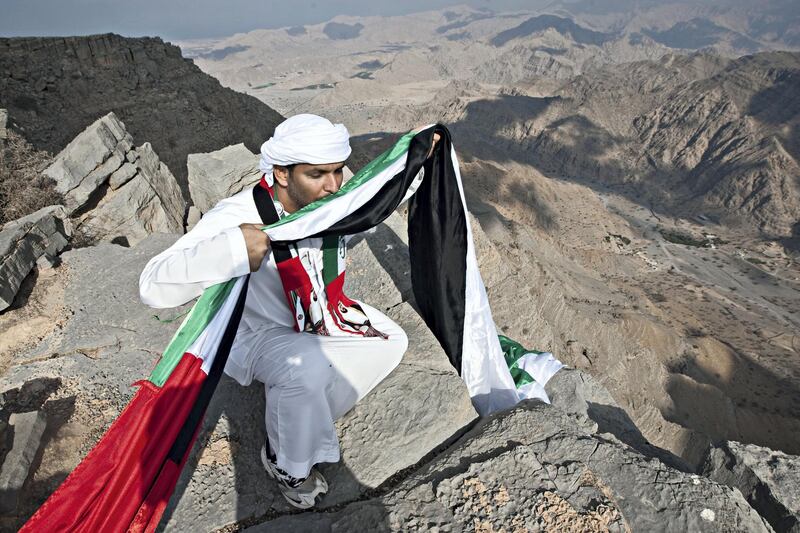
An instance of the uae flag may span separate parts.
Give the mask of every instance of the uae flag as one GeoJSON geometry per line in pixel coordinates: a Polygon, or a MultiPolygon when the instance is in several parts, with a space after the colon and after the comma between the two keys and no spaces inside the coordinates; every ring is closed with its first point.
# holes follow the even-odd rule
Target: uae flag
{"type": "MultiPolygon", "coordinates": [[[[526,350],[510,339],[498,337],[476,258],[457,158],[447,129],[439,124],[402,136],[392,147],[367,165],[336,192],[264,228],[273,242],[292,242],[307,238],[360,233],[382,223],[405,199],[409,201],[408,229],[412,287],[419,312],[464,380],[476,409],[482,415],[510,407],[525,398],[547,399],[543,384],[563,366],[549,353],[526,350]],[[442,137],[432,156],[427,158],[436,132],[442,137]]],[[[150,377],[142,382],[132,400],[89,454],[23,527],[23,531],[151,531],[156,528],[194,441],[207,406],[223,370],[241,317],[249,275],[207,288],[180,327],[150,377]]]]}

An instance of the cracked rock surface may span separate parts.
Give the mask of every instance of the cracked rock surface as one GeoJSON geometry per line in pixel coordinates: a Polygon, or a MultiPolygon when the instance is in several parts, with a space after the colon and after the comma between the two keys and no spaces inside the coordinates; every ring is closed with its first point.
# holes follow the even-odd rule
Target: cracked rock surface
{"type": "Polygon", "coordinates": [[[45,175],[55,180],[57,189],[64,197],[67,210],[75,219],[77,229],[92,241],[116,241],[121,239],[124,244],[135,244],[151,233],[178,233],[183,231],[183,221],[186,205],[176,179],[148,142],[134,149],[133,138],[113,112],[96,120],[66,146],[45,171],[45,175]]]}
{"type": "Polygon", "coordinates": [[[769,527],[749,505],[738,491],[693,474],[684,473],[666,466],[656,459],[648,459],[610,436],[585,433],[575,427],[574,420],[557,408],[533,401],[526,401],[511,410],[486,418],[443,453],[379,495],[353,503],[334,512],[317,511],[282,517],[248,528],[251,532],[295,531],[624,531],[770,531],[769,527]]]}
{"type": "Polygon", "coordinates": [[[67,245],[67,239],[72,233],[72,228],[63,207],[58,205],[45,207],[29,215],[5,224],[0,232],[0,311],[10,307],[23,281],[33,268],[39,258],[45,255],[53,257],[67,245]]]}
{"type": "Polygon", "coordinates": [[[703,473],[714,480],[738,489],[743,493],[747,500],[761,515],[765,517],[777,532],[800,532],[800,457],[756,445],[729,441],[710,446],[703,468],[703,473]]]}

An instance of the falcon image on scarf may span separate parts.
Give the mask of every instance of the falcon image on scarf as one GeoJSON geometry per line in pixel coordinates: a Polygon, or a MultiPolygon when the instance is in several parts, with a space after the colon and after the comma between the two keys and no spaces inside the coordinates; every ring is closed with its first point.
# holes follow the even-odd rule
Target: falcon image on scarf
{"type": "MultiPolygon", "coordinates": [[[[404,135],[388,150],[367,165],[335,193],[314,202],[264,228],[273,243],[289,243],[312,237],[335,237],[355,234],[372,228],[388,218],[403,201],[408,200],[408,235],[412,285],[418,310],[466,384],[476,410],[482,415],[510,407],[526,397],[549,401],[543,386],[563,365],[549,353],[527,350],[509,338],[498,336],[476,258],[457,157],[446,127],[434,125],[404,135]],[[412,196],[410,187],[422,169],[424,177],[412,196]],[[442,138],[429,158],[435,132],[442,138]]],[[[148,379],[138,383],[140,388],[118,418],[84,460],[23,527],[23,531],[152,531],[157,527],[202,422],[202,418],[225,365],[244,305],[249,275],[207,288],[185,319],[148,379]]],[[[262,146],[262,170],[271,176],[271,164],[292,164],[276,158],[269,140],[262,146]]],[[[341,149],[331,160],[346,160],[341,149]]],[[[336,125],[318,123],[323,130],[336,125]]]]}

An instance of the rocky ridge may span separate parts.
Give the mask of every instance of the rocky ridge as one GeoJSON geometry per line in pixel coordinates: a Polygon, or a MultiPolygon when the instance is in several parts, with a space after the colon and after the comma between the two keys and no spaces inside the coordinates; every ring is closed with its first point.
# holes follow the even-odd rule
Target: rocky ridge
{"type": "Polygon", "coordinates": [[[111,34],[83,37],[33,38],[0,38],[0,108],[5,108],[23,130],[27,139],[38,149],[58,153],[79,133],[99,117],[113,111],[126,125],[134,143],[149,142],[175,176],[187,197],[186,157],[189,153],[208,152],[242,141],[254,152],[282,119],[280,115],[253,98],[221,87],[218,81],[204,74],[189,60],[183,58],[179,48],[156,38],[127,38],[111,34]]]}
{"type": "Polygon", "coordinates": [[[416,116],[436,117],[452,126],[467,153],[485,160],[511,159],[559,178],[627,188],[626,194],[672,214],[690,218],[692,213],[703,212],[726,225],[759,229],[767,238],[792,238],[795,234],[800,200],[798,150],[792,132],[797,128],[798,100],[790,95],[798,90],[800,55],[776,51],[730,61],[713,56],[667,56],[656,62],[643,62],[609,68],[571,80],[546,96],[521,86],[505,89],[496,95],[464,92],[456,86],[440,94],[416,116]],[[786,92],[787,98],[779,98],[782,112],[775,110],[772,96],[786,92]]]}
{"type": "Polygon", "coordinates": [[[477,81],[491,85],[521,83],[548,84],[595,71],[598,67],[644,60],[656,60],[669,53],[688,53],[699,50],[730,57],[777,49],[797,50],[797,15],[789,5],[773,1],[759,11],[731,5],[723,13],[718,9],[681,3],[628,5],[624,10],[614,2],[592,7],[581,2],[555,3],[520,11],[502,12],[458,6],[435,11],[388,17],[339,16],[328,22],[296,28],[258,30],[221,39],[180,42],[185,53],[194,58],[198,65],[225,85],[255,96],[285,114],[296,108],[315,109],[358,126],[360,134],[385,128],[378,115],[387,102],[414,104],[430,99],[441,86],[453,81],[477,81]],[[333,26],[352,29],[345,38],[334,38],[325,30],[333,26]]]}

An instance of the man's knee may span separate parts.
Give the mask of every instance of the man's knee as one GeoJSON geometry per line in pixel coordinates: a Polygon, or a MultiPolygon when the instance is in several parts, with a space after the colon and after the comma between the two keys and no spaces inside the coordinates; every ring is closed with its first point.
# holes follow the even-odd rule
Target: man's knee
{"type": "Polygon", "coordinates": [[[293,370],[291,383],[292,387],[302,394],[315,394],[324,389],[331,380],[335,373],[333,366],[323,354],[318,352],[312,352],[303,355],[297,365],[293,370]]]}

